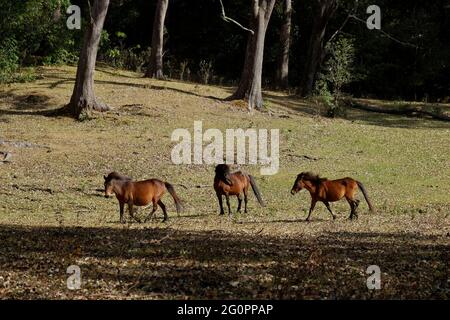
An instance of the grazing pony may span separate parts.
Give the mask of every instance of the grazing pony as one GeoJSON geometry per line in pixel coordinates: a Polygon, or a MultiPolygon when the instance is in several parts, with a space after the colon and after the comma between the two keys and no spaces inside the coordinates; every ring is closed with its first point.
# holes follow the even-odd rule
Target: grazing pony
{"type": "Polygon", "coordinates": [[[374,212],[374,209],[370,201],[366,190],[362,183],[349,177],[335,180],[329,180],[326,178],[322,178],[317,175],[310,172],[302,172],[297,177],[291,190],[292,195],[300,191],[304,188],[308,190],[311,196],[311,204],[308,216],[305,221],[309,221],[311,214],[314,209],[316,202],[319,201],[323,202],[334,219],[336,218],[330,207],[329,202],[334,202],[340,200],[345,197],[349,204],[351,209],[350,218],[351,220],[355,216],[357,219],[358,215],[356,211],[359,204],[359,200],[355,199],[355,194],[358,188],[361,190],[369,207],[370,211],[374,212]]]}
{"type": "Polygon", "coordinates": [[[251,186],[256,197],[260,205],[264,207],[265,205],[260,193],[255,182],[254,177],[241,171],[231,173],[230,166],[226,164],[218,164],[215,169],[214,186],[220,207],[220,215],[224,215],[222,196],[225,195],[229,215],[231,215],[231,211],[229,197],[231,195],[237,196],[238,204],[237,213],[241,210],[242,199],[241,192],[244,196],[244,212],[247,213],[248,191],[249,186],[251,186]]]}
{"type": "Polygon", "coordinates": [[[132,218],[139,222],[142,222],[133,215],[133,206],[147,206],[151,201],[153,205],[153,209],[144,221],[146,221],[153,216],[159,204],[164,214],[163,222],[168,219],[166,208],[161,199],[161,198],[167,190],[175,200],[176,209],[178,214],[181,210],[181,202],[176,193],[172,185],[157,179],[153,179],[142,181],[132,181],[131,178],[124,176],[115,172],[111,172],[108,176],[104,176],[105,196],[107,198],[115,194],[119,202],[120,212],[120,222],[125,224],[124,213],[124,205],[128,204],[129,213],[132,218]]]}

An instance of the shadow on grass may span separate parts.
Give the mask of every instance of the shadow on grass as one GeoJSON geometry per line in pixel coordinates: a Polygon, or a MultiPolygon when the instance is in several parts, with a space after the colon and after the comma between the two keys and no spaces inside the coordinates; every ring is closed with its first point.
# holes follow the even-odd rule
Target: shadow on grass
{"type": "MultiPolygon", "coordinates": [[[[158,90],[167,90],[194,96],[204,98],[221,101],[226,100],[215,96],[208,95],[204,95],[193,92],[172,87],[164,85],[147,84],[141,83],[127,82],[113,81],[97,80],[96,78],[95,83],[97,84],[101,84],[119,86],[133,87],[136,88],[158,90]]],[[[53,89],[62,84],[66,82],[70,82],[75,80],[72,78],[64,78],[54,75],[50,75],[45,78],[56,79],[60,79],[49,84],[49,88],[53,89]]],[[[166,80],[165,82],[170,84],[171,80],[166,80]]],[[[140,79],[136,77],[135,79],[140,79]]]]}
{"type": "MultiPolygon", "coordinates": [[[[72,264],[80,264],[85,288],[84,293],[86,297],[107,297],[117,291],[116,297],[126,297],[128,293],[138,296],[151,296],[161,298],[183,297],[194,298],[316,298],[340,299],[357,298],[435,298],[442,299],[450,297],[449,276],[449,244],[441,238],[408,233],[385,233],[327,232],[318,237],[277,237],[261,234],[235,233],[220,231],[182,231],[170,228],[129,229],[129,227],[29,227],[14,225],[2,225],[0,229],[0,272],[19,272],[29,275],[16,280],[16,284],[30,287],[33,277],[49,283],[53,293],[69,291],[65,288],[66,268],[72,264]],[[367,266],[376,264],[382,269],[382,290],[371,291],[366,288],[367,266]],[[59,273],[53,276],[48,273],[49,269],[59,269],[59,273]],[[106,283],[106,287],[97,287],[93,284],[99,281],[106,283]]],[[[10,293],[9,297],[20,298],[38,298],[40,293],[20,291],[10,293]]]]}
{"type": "Polygon", "coordinates": [[[112,67],[105,66],[99,65],[101,66],[96,66],[96,71],[104,73],[114,77],[119,77],[133,79],[139,79],[144,77],[144,74],[136,74],[135,76],[129,75],[124,74],[119,71],[115,71],[117,70],[110,68],[112,67]]]}
{"type": "MultiPolygon", "coordinates": [[[[378,113],[359,110],[351,108],[347,108],[347,113],[344,119],[351,121],[360,121],[367,124],[386,127],[405,128],[411,128],[450,129],[450,123],[441,121],[421,118],[378,113]]],[[[1,98],[7,96],[11,99],[12,109],[0,109],[0,115],[31,115],[54,116],[65,116],[57,109],[49,110],[50,105],[50,97],[38,94],[22,95],[15,95],[11,91],[2,94],[1,98]]],[[[301,113],[313,116],[319,116],[324,114],[325,110],[312,102],[303,99],[295,95],[288,96],[280,95],[276,95],[269,92],[264,92],[263,95],[265,100],[271,103],[275,103],[292,112],[297,113],[301,113]]],[[[186,90],[181,89],[171,86],[171,81],[169,78],[164,85],[148,84],[143,83],[99,80],[95,80],[96,84],[130,87],[155,90],[166,90],[197,97],[209,99],[217,101],[227,101],[228,99],[215,96],[202,94],[186,90]]],[[[65,77],[58,74],[49,74],[45,77],[52,82],[46,84],[51,90],[65,83],[74,82],[75,79],[71,77],[65,77]]],[[[114,72],[100,67],[99,71],[119,78],[140,79],[139,75],[135,77],[114,72]]],[[[220,87],[231,95],[234,88],[225,87],[220,87]]],[[[138,115],[149,116],[143,113],[138,115]]]]}
{"type": "MultiPolygon", "coordinates": [[[[403,128],[419,128],[442,129],[450,129],[450,123],[437,120],[420,118],[416,117],[387,114],[365,111],[347,107],[345,117],[340,117],[349,121],[360,121],[367,124],[386,127],[403,128]]],[[[300,97],[295,95],[289,96],[281,96],[265,93],[264,98],[270,102],[279,104],[289,110],[306,114],[312,116],[323,116],[326,112],[324,108],[300,97]]]]}
{"type": "Polygon", "coordinates": [[[4,115],[21,115],[44,116],[49,117],[68,116],[60,112],[60,107],[55,109],[54,108],[55,106],[52,102],[50,96],[42,94],[34,93],[20,95],[16,94],[13,90],[9,90],[0,94],[0,99],[4,99],[7,105],[11,106],[7,109],[0,109],[0,117],[4,115]]]}

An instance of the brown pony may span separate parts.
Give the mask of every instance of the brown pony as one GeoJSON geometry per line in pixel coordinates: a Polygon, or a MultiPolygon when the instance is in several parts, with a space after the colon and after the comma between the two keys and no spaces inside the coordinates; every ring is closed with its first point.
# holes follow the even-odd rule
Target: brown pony
{"type": "Polygon", "coordinates": [[[351,207],[350,219],[353,219],[353,216],[358,217],[358,215],[356,211],[359,204],[359,200],[355,199],[355,194],[358,188],[361,190],[371,212],[375,211],[368,197],[367,192],[362,183],[349,177],[335,180],[329,180],[326,178],[321,178],[317,175],[310,172],[302,172],[297,177],[291,190],[292,195],[300,191],[304,188],[308,190],[311,196],[311,204],[308,216],[306,221],[309,221],[311,214],[314,209],[316,202],[319,201],[323,202],[334,219],[336,218],[330,207],[329,202],[334,202],[340,200],[345,197],[351,207]]]}
{"type": "Polygon", "coordinates": [[[119,202],[120,210],[120,223],[126,223],[123,216],[124,212],[124,205],[128,204],[129,213],[132,218],[139,222],[142,222],[134,216],[133,210],[133,206],[147,206],[151,201],[153,205],[153,209],[144,221],[146,221],[153,216],[159,205],[163,211],[164,215],[163,221],[166,221],[168,217],[165,205],[163,203],[160,199],[167,190],[173,198],[175,202],[177,213],[179,213],[181,209],[181,203],[172,185],[157,179],[153,179],[142,181],[132,181],[131,178],[112,172],[108,176],[104,176],[105,196],[107,198],[113,194],[115,194],[119,202]]]}
{"type": "Polygon", "coordinates": [[[215,169],[214,188],[219,201],[220,209],[220,215],[224,215],[222,196],[225,195],[229,215],[231,215],[231,211],[229,199],[229,195],[236,195],[238,200],[238,204],[237,213],[241,210],[242,199],[241,192],[244,196],[244,212],[247,213],[247,204],[248,200],[247,195],[249,186],[251,186],[256,197],[260,205],[264,207],[265,206],[253,176],[240,171],[232,173],[230,171],[230,166],[226,164],[218,164],[215,169]]]}

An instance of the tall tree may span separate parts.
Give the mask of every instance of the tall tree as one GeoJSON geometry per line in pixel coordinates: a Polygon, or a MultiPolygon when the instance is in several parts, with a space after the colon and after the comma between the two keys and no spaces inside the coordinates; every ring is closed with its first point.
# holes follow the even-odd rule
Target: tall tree
{"type": "Polygon", "coordinates": [[[151,47],[150,62],[149,67],[145,75],[147,77],[153,77],[158,79],[162,79],[164,77],[163,72],[163,52],[164,30],[164,24],[167,11],[168,5],[169,0],[158,0],[154,19],[153,26],[152,43],[151,47]]]}
{"type": "Polygon", "coordinates": [[[99,102],[96,98],[94,91],[94,75],[99,43],[110,0],[94,0],[93,5],[89,7],[90,18],[87,25],[84,37],[81,51],[78,63],[75,86],[73,92],[70,102],[65,108],[73,115],[79,118],[81,114],[89,113],[91,110],[102,111],[110,110],[107,105],[99,102]]]}
{"type": "Polygon", "coordinates": [[[253,0],[252,3],[251,17],[250,24],[252,31],[248,38],[244,65],[239,85],[236,91],[229,99],[244,99],[248,101],[248,106],[249,110],[261,108],[263,104],[261,84],[262,80],[262,70],[264,51],[264,45],[266,32],[268,25],[276,0],[253,0]]]}
{"type": "Polygon", "coordinates": [[[324,56],[324,50],[325,42],[324,40],[327,26],[330,20],[337,8],[338,4],[338,0],[315,0],[314,7],[313,25],[309,43],[303,77],[300,86],[300,92],[304,97],[311,94],[319,67],[324,56]]]}
{"type": "Polygon", "coordinates": [[[279,65],[277,71],[276,78],[278,87],[283,88],[288,88],[289,63],[289,59],[291,35],[291,23],[292,5],[291,0],[283,0],[283,23],[281,27],[280,34],[280,39],[281,47],[279,61],[279,65]]]}

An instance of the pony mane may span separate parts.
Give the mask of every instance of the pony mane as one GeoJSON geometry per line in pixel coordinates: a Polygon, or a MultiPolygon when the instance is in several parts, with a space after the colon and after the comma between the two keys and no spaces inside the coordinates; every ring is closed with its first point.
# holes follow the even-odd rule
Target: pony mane
{"type": "Polygon", "coordinates": [[[303,172],[300,174],[302,177],[302,179],[313,182],[314,183],[320,183],[320,182],[328,180],[329,179],[321,177],[319,176],[321,175],[310,172],[303,172]]]}
{"type": "Polygon", "coordinates": [[[216,175],[225,175],[230,173],[231,171],[230,166],[226,164],[218,164],[215,169],[215,170],[216,175]]]}
{"type": "Polygon", "coordinates": [[[120,180],[129,181],[133,179],[129,177],[121,174],[117,172],[114,171],[110,173],[105,177],[105,181],[108,182],[115,179],[118,180],[120,180]]]}
{"type": "Polygon", "coordinates": [[[225,164],[218,164],[215,168],[215,179],[217,179],[225,183],[226,184],[231,185],[228,177],[231,175],[231,169],[229,165],[225,164]]]}

